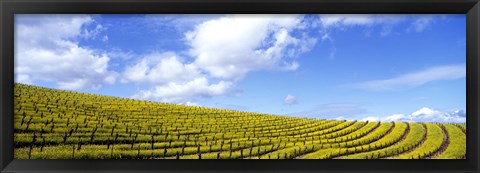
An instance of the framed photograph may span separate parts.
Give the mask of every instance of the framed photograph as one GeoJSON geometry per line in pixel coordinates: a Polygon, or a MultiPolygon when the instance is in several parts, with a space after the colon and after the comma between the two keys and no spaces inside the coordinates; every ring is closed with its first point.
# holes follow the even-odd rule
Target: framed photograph
{"type": "Polygon", "coordinates": [[[94,0],[1,0],[0,5],[1,46],[0,135],[0,169],[1,173],[26,172],[445,172],[470,173],[479,172],[479,68],[480,14],[478,0],[412,0],[279,0],[240,1],[226,0],[94,0]]]}

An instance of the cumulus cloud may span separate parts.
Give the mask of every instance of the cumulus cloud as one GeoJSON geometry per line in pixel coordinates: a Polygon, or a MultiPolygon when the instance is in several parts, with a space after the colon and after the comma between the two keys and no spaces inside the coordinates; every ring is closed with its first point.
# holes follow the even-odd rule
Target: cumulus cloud
{"type": "Polygon", "coordinates": [[[82,36],[82,27],[95,21],[90,16],[86,15],[20,15],[15,17],[15,81],[22,83],[32,83],[36,81],[44,81],[56,83],[59,89],[65,89],[73,90],[82,89],[98,89],[104,84],[114,84],[117,74],[108,70],[108,63],[110,59],[107,54],[98,53],[93,50],[79,46],[76,40],[82,36]]]}
{"type": "Polygon", "coordinates": [[[445,80],[453,80],[463,78],[466,76],[466,67],[465,63],[460,65],[453,65],[439,66],[426,69],[420,71],[414,72],[409,73],[392,78],[388,79],[378,80],[369,81],[356,84],[353,84],[353,87],[366,90],[371,90],[375,91],[382,90],[396,90],[400,89],[420,86],[431,82],[445,80]]]}
{"type": "Polygon", "coordinates": [[[187,43],[191,48],[189,51],[190,55],[195,58],[195,65],[205,70],[213,77],[228,79],[241,79],[248,73],[252,71],[266,69],[294,70],[300,66],[294,58],[299,54],[309,50],[316,42],[316,38],[310,38],[305,33],[295,37],[291,32],[302,28],[302,15],[227,15],[217,19],[209,20],[197,25],[194,30],[187,32],[185,36],[187,43]]]}
{"type": "Polygon", "coordinates": [[[201,75],[197,68],[192,64],[188,64],[184,62],[181,57],[176,54],[172,52],[168,52],[164,53],[153,53],[146,56],[140,59],[140,61],[130,66],[127,66],[123,73],[123,77],[122,82],[146,83],[153,84],[162,84],[187,82],[193,80],[197,78],[201,75]]]}
{"type": "Polygon", "coordinates": [[[188,99],[195,97],[206,97],[221,96],[228,95],[230,90],[233,89],[234,85],[232,82],[223,81],[213,84],[209,83],[208,78],[201,77],[187,82],[171,82],[165,85],[160,85],[156,86],[151,89],[147,90],[143,90],[134,95],[133,98],[140,99],[153,100],[157,100],[165,102],[171,102],[175,103],[188,101],[188,99]]]}
{"type": "Polygon", "coordinates": [[[132,98],[156,100],[168,102],[184,102],[197,97],[206,97],[234,95],[236,83],[243,78],[250,72],[261,70],[271,70],[288,71],[297,69],[300,65],[295,59],[298,55],[307,51],[316,43],[316,39],[309,37],[307,33],[303,31],[304,25],[303,15],[227,15],[225,16],[215,16],[211,19],[195,20],[195,26],[190,30],[184,33],[186,43],[189,47],[187,53],[188,57],[184,58],[173,52],[159,53],[153,53],[145,56],[125,69],[122,75],[122,82],[153,85],[153,87],[137,92],[132,98]]]}
{"type": "Polygon", "coordinates": [[[293,105],[298,103],[297,98],[294,96],[289,94],[289,96],[288,94],[284,100],[283,99],[283,104],[288,105],[293,105]]]}
{"type": "Polygon", "coordinates": [[[122,82],[125,83],[146,84],[153,87],[143,90],[138,91],[132,98],[138,99],[153,100],[165,102],[185,104],[193,103],[190,99],[197,97],[203,97],[224,96],[230,94],[234,87],[234,83],[230,81],[226,81],[222,80],[217,83],[211,83],[211,79],[207,74],[203,73],[192,63],[185,62],[183,58],[172,52],[166,52],[164,53],[154,53],[147,55],[139,60],[138,62],[126,67],[126,68],[122,75],[122,82]]]}
{"type": "Polygon", "coordinates": [[[463,110],[447,111],[443,111],[432,108],[424,107],[410,114],[404,115],[406,114],[393,114],[389,116],[380,118],[381,117],[370,117],[366,118],[366,119],[374,121],[391,121],[414,122],[430,122],[453,123],[465,123],[466,121],[466,114],[463,110]]]}
{"type": "MultiPolygon", "coordinates": [[[[179,87],[185,85],[194,80],[202,78],[206,79],[206,83],[210,83],[213,79],[233,84],[227,86],[233,86],[252,71],[269,70],[283,70],[288,71],[295,70],[301,66],[296,60],[299,54],[309,51],[316,43],[317,39],[309,36],[305,28],[321,26],[326,31],[321,40],[332,39],[328,30],[335,28],[343,28],[353,26],[365,26],[382,25],[382,32],[386,33],[394,25],[405,18],[405,16],[391,15],[347,15],[321,15],[315,20],[309,20],[303,15],[226,15],[222,16],[214,15],[191,21],[180,21],[182,30],[188,29],[184,34],[185,43],[189,46],[188,55],[192,60],[187,63],[179,56],[173,53],[149,55],[126,69],[122,82],[144,83],[153,84],[157,88],[167,88],[166,84],[179,87]],[[194,25],[187,27],[186,22],[194,25]]],[[[161,100],[168,100],[166,94],[154,94],[156,89],[152,88],[148,90],[143,90],[135,96],[144,98],[148,95],[157,96],[161,100]]],[[[165,22],[175,21],[174,17],[163,17],[158,20],[165,22]]],[[[334,46],[330,52],[330,59],[335,57],[336,50],[334,46]]],[[[146,16],[151,19],[159,16],[146,16]]],[[[184,94],[178,98],[184,98],[184,94]]],[[[168,96],[174,98],[173,94],[168,96]]],[[[191,92],[200,94],[201,92],[191,92]]]]}

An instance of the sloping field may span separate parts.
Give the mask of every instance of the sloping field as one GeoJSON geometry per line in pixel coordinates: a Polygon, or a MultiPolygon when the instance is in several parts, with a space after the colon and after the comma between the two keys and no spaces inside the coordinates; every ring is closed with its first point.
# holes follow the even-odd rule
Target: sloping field
{"type": "Polygon", "coordinates": [[[383,159],[455,159],[464,158],[466,153],[466,143],[465,126],[458,124],[447,124],[391,122],[368,122],[325,120],[301,118],[180,105],[135,100],[57,90],[15,83],[15,115],[14,119],[15,139],[15,159],[198,159],[383,159]]]}

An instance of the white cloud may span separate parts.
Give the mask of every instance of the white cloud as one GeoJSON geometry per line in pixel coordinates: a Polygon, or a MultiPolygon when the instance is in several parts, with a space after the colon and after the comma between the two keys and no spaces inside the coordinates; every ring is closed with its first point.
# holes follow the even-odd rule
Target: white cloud
{"type": "Polygon", "coordinates": [[[235,86],[234,82],[222,80],[213,84],[209,81],[213,80],[199,69],[192,63],[187,63],[178,55],[172,52],[167,52],[165,53],[153,53],[145,56],[137,62],[126,68],[122,75],[122,82],[125,83],[146,84],[153,87],[147,89],[138,91],[132,98],[138,99],[153,100],[172,103],[188,104],[193,102],[190,100],[199,97],[228,96],[235,86]]]}
{"type": "Polygon", "coordinates": [[[27,84],[32,84],[32,81],[29,75],[23,74],[16,74],[15,77],[15,81],[20,83],[27,84]]]}
{"type": "Polygon", "coordinates": [[[430,122],[453,123],[465,123],[466,119],[466,113],[462,110],[440,110],[432,108],[424,107],[420,108],[420,109],[409,114],[394,114],[387,116],[371,116],[360,118],[358,115],[367,113],[367,111],[358,104],[348,103],[334,103],[330,104],[326,104],[317,106],[316,108],[310,111],[300,112],[301,113],[287,114],[302,117],[307,117],[327,119],[344,120],[351,120],[356,119],[360,121],[376,121],[389,122],[393,121],[398,122],[430,122]],[[347,114],[348,118],[344,118],[347,114]]]}
{"type": "Polygon", "coordinates": [[[380,119],[383,121],[394,121],[415,122],[433,122],[454,123],[465,123],[466,121],[466,115],[464,111],[463,110],[449,111],[442,111],[431,108],[425,107],[422,108],[408,115],[400,114],[393,114],[393,115],[382,118],[380,119]]]}
{"type": "Polygon", "coordinates": [[[171,82],[165,85],[159,85],[152,88],[148,90],[143,90],[138,92],[132,97],[136,99],[154,100],[158,100],[164,102],[173,102],[171,103],[187,102],[194,97],[204,97],[221,96],[228,95],[230,90],[234,88],[234,83],[226,81],[221,81],[214,84],[210,84],[208,79],[202,77],[186,82],[171,82]]]}
{"type": "Polygon", "coordinates": [[[426,107],[425,107],[421,108],[422,109],[416,111],[411,114],[413,117],[417,117],[423,115],[428,115],[439,114],[440,112],[436,110],[431,109],[426,107]]]}
{"type": "Polygon", "coordinates": [[[112,58],[113,59],[129,60],[139,56],[140,55],[136,55],[133,51],[127,51],[117,48],[113,48],[113,49],[108,52],[107,51],[108,56],[112,58]]]}
{"type": "Polygon", "coordinates": [[[186,101],[184,105],[191,106],[202,106],[200,104],[195,102],[187,101],[187,103],[186,101]]]}
{"type": "Polygon", "coordinates": [[[361,89],[370,90],[394,90],[412,87],[420,86],[431,82],[445,80],[453,80],[463,78],[466,76],[466,68],[464,63],[460,65],[453,65],[439,66],[427,69],[420,71],[409,73],[389,79],[369,81],[353,85],[353,87],[361,89]]]}
{"type": "Polygon", "coordinates": [[[102,38],[103,43],[104,42],[108,42],[109,38],[107,35],[104,35],[102,38]]]}
{"type": "Polygon", "coordinates": [[[331,37],[330,30],[337,29],[345,30],[351,27],[359,26],[367,28],[367,36],[373,31],[371,27],[374,26],[381,26],[377,33],[381,36],[387,36],[394,33],[394,28],[404,21],[411,22],[406,29],[406,32],[422,32],[426,29],[430,27],[434,21],[438,18],[442,19],[444,15],[409,15],[397,14],[399,15],[391,14],[386,15],[382,14],[320,14],[320,25],[325,29],[321,32],[323,33],[322,40],[328,40],[333,41],[333,38],[331,37]]]}
{"type": "Polygon", "coordinates": [[[370,122],[375,121],[379,121],[381,120],[377,117],[367,117],[360,120],[361,121],[369,121],[370,122]]]}
{"type": "Polygon", "coordinates": [[[403,21],[408,17],[405,15],[383,15],[361,14],[320,14],[320,23],[324,30],[323,33],[322,40],[328,40],[333,41],[332,37],[330,35],[330,30],[335,29],[341,29],[343,30],[352,27],[356,26],[369,27],[376,25],[381,26],[380,30],[379,35],[386,36],[392,33],[393,27],[402,21],[403,21]]]}
{"type": "Polygon", "coordinates": [[[148,55],[144,57],[138,62],[130,66],[126,67],[126,69],[123,73],[123,77],[122,82],[146,83],[153,84],[162,84],[187,82],[195,79],[200,76],[200,72],[196,68],[194,65],[185,63],[182,60],[179,56],[172,52],[168,52],[164,53],[153,53],[148,55]]]}
{"type": "Polygon", "coordinates": [[[336,120],[347,120],[345,117],[341,116],[336,118],[334,119],[336,120]]]}
{"type": "Polygon", "coordinates": [[[290,95],[287,95],[283,102],[285,105],[290,105],[297,104],[298,102],[296,97],[292,95],[288,94],[290,95]]]}
{"type": "Polygon", "coordinates": [[[206,21],[218,18],[222,16],[221,14],[204,14],[200,15],[194,14],[148,14],[143,17],[143,20],[137,20],[144,23],[143,27],[146,27],[149,31],[162,32],[166,29],[172,29],[176,30],[180,32],[184,32],[193,29],[195,25],[199,24],[206,21]]]}
{"type": "Polygon", "coordinates": [[[322,25],[324,28],[339,27],[349,26],[356,25],[370,25],[374,24],[376,19],[374,15],[358,14],[320,14],[320,21],[322,25]]]}
{"type": "MultiPolygon", "coordinates": [[[[258,70],[296,70],[300,64],[294,60],[298,55],[309,50],[316,43],[316,39],[308,37],[307,33],[302,31],[304,24],[303,15],[227,15],[207,20],[195,20],[196,24],[192,29],[184,34],[186,43],[190,47],[187,54],[192,57],[192,61],[187,61],[175,53],[170,52],[149,54],[127,68],[123,73],[122,82],[127,83],[145,84],[154,85],[150,88],[136,93],[133,98],[158,100],[166,102],[184,102],[197,97],[205,97],[233,95],[235,84],[250,72],[258,70]],[[292,34],[293,31],[298,31],[296,35],[292,34]]],[[[171,20],[166,17],[160,20],[171,20]]]]}
{"type": "Polygon", "coordinates": [[[393,114],[393,115],[383,118],[383,121],[389,121],[387,122],[394,121],[400,121],[405,118],[405,115],[403,114],[393,114]]]}
{"type": "Polygon", "coordinates": [[[321,38],[322,41],[328,41],[333,42],[333,38],[332,38],[330,33],[328,32],[324,32],[321,38]]]}
{"type": "MultiPolygon", "coordinates": [[[[89,29],[84,29],[81,34],[80,36],[86,39],[93,39],[93,40],[97,39],[102,32],[106,30],[106,29],[103,25],[99,24],[97,24],[94,29],[88,30],[89,29]]],[[[102,36],[102,41],[108,41],[108,37],[109,36],[106,35],[102,36]]]]}
{"type": "Polygon", "coordinates": [[[299,54],[309,50],[316,42],[316,38],[311,38],[304,34],[300,36],[292,36],[291,31],[302,28],[302,15],[228,15],[217,19],[209,20],[197,25],[194,30],[186,33],[185,36],[187,43],[191,48],[189,52],[191,56],[195,58],[195,65],[205,70],[213,77],[228,79],[241,79],[250,71],[269,69],[294,70],[300,66],[294,58],[299,54]]]}
{"type": "Polygon", "coordinates": [[[433,16],[421,16],[414,20],[413,24],[412,22],[409,28],[407,28],[407,31],[411,32],[409,31],[421,32],[423,31],[431,25],[433,21],[433,16]]]}
{"type": "Polygon", "coordinates": [[[110,58],[105,54],[98,53],[90,49],[79,46],[75,40],[81,37],[82,27],[93,22],[92,18],[86,15],[21,15],[16,16],[15,27],[15,81],[20,82],[33,83],[37,81],[55,82],[60,89],[78,90],[76,89],[99,89],[105,83],[111,84],[115,82],[116,73],[108,70],[108,63],[110,58]]]}

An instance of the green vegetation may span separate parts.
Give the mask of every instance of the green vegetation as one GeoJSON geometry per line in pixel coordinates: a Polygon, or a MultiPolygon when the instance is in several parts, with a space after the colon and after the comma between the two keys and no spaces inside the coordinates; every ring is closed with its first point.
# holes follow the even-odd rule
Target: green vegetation
{"type": "Polygon", "coordinates": [[[400,158],[404,159],[445,158],[453,159],[465,157],[465,124],[429,124],[394,122],[370,122],[325,120],[293,117],[171,104],[136,100],[57,90],[15,83],[14,110],[15,108],[14,125],[15,159],[185,159],[353,159],[400,158]]]}

